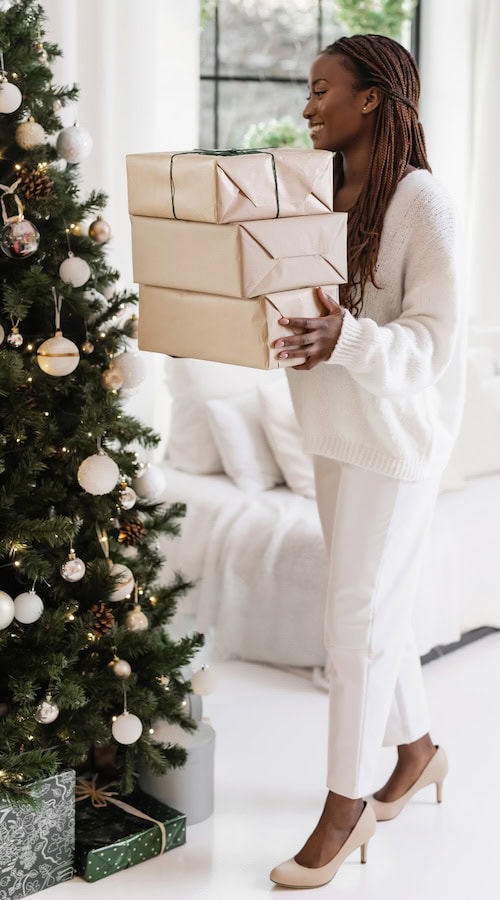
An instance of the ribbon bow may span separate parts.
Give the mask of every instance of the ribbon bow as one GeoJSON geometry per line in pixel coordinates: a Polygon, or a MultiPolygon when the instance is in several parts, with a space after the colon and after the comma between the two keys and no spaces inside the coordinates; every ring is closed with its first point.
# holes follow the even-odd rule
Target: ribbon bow
{"type": "Polygon", "coordinates": [[[91,779],[79,778],[76,785],[76,789],[75,793],[77,802],[83,800],[88,799],[95,808],[101,808],[106,807],[109,803],[136,817],[150,822],[158,826],[161,836],[161,844],[160,855],[166,850],[166,832],[164,823],[144,813],[140,810],[116,798],[117,792],[109,789],[118,786],[118,782],[112,782],[107,785],[99,788],[96,783],[97,775],[93,775],[91,779]]]}

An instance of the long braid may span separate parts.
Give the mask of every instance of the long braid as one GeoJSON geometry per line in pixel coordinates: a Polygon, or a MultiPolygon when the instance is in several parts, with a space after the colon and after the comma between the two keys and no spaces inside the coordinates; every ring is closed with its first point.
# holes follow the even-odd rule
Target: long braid
{"type": "MultiPolygon", "coordinates": [[[[408,165],[429,170],[423,129],[418,119],[418,105],[420,90],[420,82],[417,68],[410,54],[399,43],[380,35],[366,34],[340,39],[325,49],[325,53],[340,55],[344,64],[356,75],[356,90],[376,86],[382,91],[382,101],[376,112],[377,117],[370,166],[366,182],[354,207],[350,210],[348,220],[348,269],[351,281],[341,289],[341,303],[357,317],[361,312],[366,283],[369,279],[376,287],[375,272],[384,217],[390,200],[408,165]]],[[[343,159],[341,154],[336,154],[334,165],[335,192],[343,185],[343,159]]]]}

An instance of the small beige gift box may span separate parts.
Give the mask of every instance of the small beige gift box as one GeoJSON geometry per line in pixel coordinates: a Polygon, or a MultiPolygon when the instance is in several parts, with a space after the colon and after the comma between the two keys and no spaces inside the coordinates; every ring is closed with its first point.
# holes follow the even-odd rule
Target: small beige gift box
{"type": "Polygon", "coordinates": [[[337,285],[347,280],[347,257],[346,248],[347,214],[338,212],[315,216],[308,216],[219,225],[135,216],[131,217],[134,280],[138,283],[243,298],[325,284],[337,285]]]}
{"type": "Polygon", "coordinates": [[[286,148],[234,151],[162,152],[127,155],[129,212],[134,215],[169,218],[218,224],[281,217],[312,215],[331,212],[333,204],[333,154],[327,151],[286,148]]]}
{"type": "MultiPolygon", "coordinates": [[[[173,356],[207,360],[263,369],[272,369],[301,364],[305,359],[277,360],[278,350],[271,346],[275,340],[294,333],[293,329],[277,324],[281,317],[320,317],[328,312],[318,299],[313,288],[274,293],[247,300],[145,285],[140,285],[139,292],[139,349],[163,353],[173,356]]],[[[329,285],[324,288],[334,301],[338,301],[338,286],[329,285]]]]}

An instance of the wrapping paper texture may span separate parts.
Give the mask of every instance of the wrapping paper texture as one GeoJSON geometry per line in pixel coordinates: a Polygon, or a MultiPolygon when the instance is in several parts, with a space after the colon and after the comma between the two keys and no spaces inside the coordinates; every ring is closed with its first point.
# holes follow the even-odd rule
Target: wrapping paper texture
{"type": "MultiPolygon", "coordinates": [[[[271,294],[248,300],[141,285],[139,291],[139,349],[163,353],[174,356],[214,361],[263,369],[271,369],[301,364],[301,359],[277,360],[277,350],[269,346],[279,338],[293,333],[292,329],[278,324],[280,318],[285,316],[315,317],[324,315],[327,309],[317,300],[314,288],[271,294]]],[[[338,286],[326,285],[325,290],[334,300],[338,301],[338,286]]]]}
{"type": "Polygon", "coordinates": [[[131,217],[134,280],[138,283],[243,298],[250,298],[265,294],[321,285],[341,284],[347,280],[347,253],[346,249],[347,213],[328,214],[218,225],[136,216],[131,217]]]}
{"type": "MultiPolygon", "coordinates": [[[[76,834],[75,871],[87,881],[96,881],[158,855],[161,849],[161,838],[159,826],[134,816],[110,804],[104,807],[95,808],[87,799],[76,804],[76,834]]],[[[138,790],[124,799],[130,805],[164,823],[166,831],[166,850],[182,845],[186,839],[186,816],[138,790]]]]}
{"type": "Polygon", "coordinates": [[[332,212],[333,199],[333,155],[327,151],[286,148],[274,148],[267,151],[248,153],[206,154],[165,152],[132,154],[127,157],[129,212],[134,215],[173,218],[184,220],[219,224],[270,218],[309,215],[332,212]]]}

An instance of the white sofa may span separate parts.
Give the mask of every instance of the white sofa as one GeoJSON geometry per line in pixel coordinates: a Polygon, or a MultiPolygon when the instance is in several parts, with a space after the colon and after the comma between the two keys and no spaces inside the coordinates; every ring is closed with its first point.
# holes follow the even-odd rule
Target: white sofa
{"type": "MultiPolygon", "coordinates": [[[[188,504],[181,537],[164,544],[167,574],[177,569],[197,583],[180,608],[180,616],[190,616],[197,629],[213,634],[214,658],[235,658],[293,667],[322,667],[325,660],[322,635],[326,569],[324,550],[314,495],[311,462],[303,452],[284,373],[259,371],[191,360],[167,360],[168,382],[172,400],[169,458],[163,465],[167,484],[164,499],[188,504]]],[[[500,332],[473,333],[469,355],[467,395],[462,429],[451,461],[442,482],[414,615],[414,626],[421,655],[459,640],[464,633],[485,626],[500,627],[500,332]]]]}

